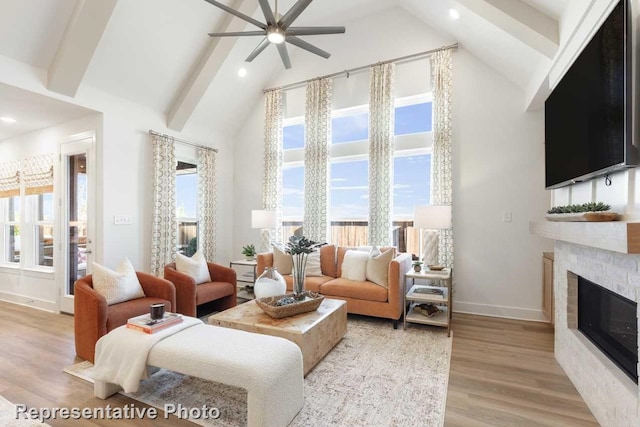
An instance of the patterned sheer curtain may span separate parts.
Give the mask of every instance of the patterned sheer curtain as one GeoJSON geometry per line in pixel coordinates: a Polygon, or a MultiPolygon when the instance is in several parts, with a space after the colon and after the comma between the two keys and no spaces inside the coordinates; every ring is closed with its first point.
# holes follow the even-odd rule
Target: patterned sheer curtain
{"type": "MultiPolygon", "coordinates": [[[[431,199],[432,205],[452,205],[452,128],[451,124],[452,80],[452,52],[449,48],[435,53],[431,59],[433,98],[433,140],[432,163],[431,199]]],[[[449,267],[453,267],[453,229],[439,230],[439,263],[449,267]]]]}
{"type": "Polygon", "coordinates": [[[304,235],[311,240],[319,242],[326,242],[328,238],[328,205],[331,127],[331,105],[332,79],[319,79],[307,82],[306,93],[305,124],[305,155],[304,159],[305,169],[304,225],[304,235]]]}
{"type": "Polygon", "coordinates": [[[171,137],[160,135],[152,135],[153,141],[153,159],[154,163],[153,180],[153,212],[151,258],[151,273],[159,277],[163,277],[165,265],[174,262],[177,242],[176,205],[176,194],[175,181],[176,171],[175,140],[171,137]]]}
{"type": "Polygon", "coordinates": [[[6,198],[20,195],[20,162],[16,160],[17,161],[0,162],[0,198],[6,198]]]}
{"type": "Polygon", "coordinates": [[[53,164],[54,154],[45,154],[25,159],[25,164],[23,173],[23,177],[25,184],[25,195],[33,195],[51,193],[54,191],[54,173],[53,164]]]}
{"type": "Polygon", "coordinates": [[[370,134],[369,161],[369,198],[368,245],[374,245],[387,246],[392,244],[393,175],[394,127],[394,106],[393,91],[395,68],[395,64],[380,64],[372,67],[370,75],[370,105],[369,130],[370,134]]]}
{"type": "Polygon", "coordinates": [[[264,154],[263,199],[263,209],[277,212],[279,226],[275,230],[267,231],[262,231],[261,239],[263,248],[271,242],[280,241],[279,237],[282,233],[281,219],[282,215],[282,187],[283,141],[282,125],[283,115],[283,95],[281,90],[274,90],[266,93],[265,100],[265,121],[264,154]]]}
{"type": "Polygon", "coordinates": [[[198,211],[199,220],[198,235],[199,249],[207,260],[212,262],[215,258],[216,211],[216,153],[214,150],[205,148],[198,148],[198,211]]]}

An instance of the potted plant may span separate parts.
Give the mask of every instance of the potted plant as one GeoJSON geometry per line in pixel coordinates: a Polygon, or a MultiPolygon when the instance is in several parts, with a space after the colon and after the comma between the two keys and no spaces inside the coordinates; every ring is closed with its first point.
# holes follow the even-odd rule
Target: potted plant
{"type": "Polygon", "coordinates": [[[618,219],[618,214],[610,211],[611,207],[610,205],[600,202],[592,202],[588,203],[562,206],[556,206],[547,211],[546,219],[550,221],[612,221],[618,219]]]}
{"type": "Polygon", "coordinates": [[[412,264],[413,268],[415,272],[420,272],[422,268],[421,265],[422,267],[423,262],[421,261],[413,261],[412,264]]]}
{"type": "Polygon", "coordinates": [[[316,251],[318,247],[325,245],[327,243],[319,243],[312,241],[301,235],[294,235],[290,237],[285,249],[285,253],[292,255],[293,267],[293,288],[294,298],[301,301],[304,297],[304,288],[305,272],[308,254],[316,251]]]}
{"type": "Polygon", "coordinates": [[[254,244],[250,244],[242,247],[242,253],[246,258],[248,260],[254,260],[256,255],[256,250],[254,244]]]}

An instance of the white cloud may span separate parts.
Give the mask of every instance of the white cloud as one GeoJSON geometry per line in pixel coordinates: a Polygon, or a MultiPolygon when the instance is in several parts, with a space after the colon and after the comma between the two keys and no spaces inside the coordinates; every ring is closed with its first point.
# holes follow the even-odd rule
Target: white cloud
{"type": "Polygon", "coordinates": [[[344,182],[348,180],[345,178],[333,178],[332,177],[331,182],[344,182]]]}
{"type": "Polygon", "coordinates": [[[304,195],[304,191],[296,188],[286,187],[284,187],[283,190],[283,196],[300,195],[300,196],[304,195]]]}
{"type": "Polygon", "coordinates": [[[349,186],[333,187],[330,189],[335,190],[367,190],[368,192],[368,186],[364,185],[362,186],[349,186]]]}

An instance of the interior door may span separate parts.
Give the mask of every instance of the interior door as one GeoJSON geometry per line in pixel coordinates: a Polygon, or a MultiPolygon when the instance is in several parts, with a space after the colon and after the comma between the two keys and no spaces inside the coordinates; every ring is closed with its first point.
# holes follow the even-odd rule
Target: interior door
{"type": "Polygon", "coordinates": [[[60,254],[62,277],[60,285],[61,293],[60,312],[74,313],[73,297],[74,291],[74,283],[80,278],[91,273],[91,265],[93,258],[93,245],[95,210],[94,206],[95,200],[95,162],[94,153],[95,139],[92,135],[78,140],[62,144],[60,158],[62,172],[61,179],[60,218],[62,218],[60,230],[61,239],[60,254]]]}

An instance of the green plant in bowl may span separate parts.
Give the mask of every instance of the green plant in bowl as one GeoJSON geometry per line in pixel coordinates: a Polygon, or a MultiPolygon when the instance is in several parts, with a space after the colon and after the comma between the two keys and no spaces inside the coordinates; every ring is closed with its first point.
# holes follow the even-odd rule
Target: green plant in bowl
{"type": "Polygon", "coordinates": [[[252,260],[255,258],[256,254],[256,250],[254,244],[250,244],[242,247],[242,253],[248,260],[252,260]]]}

